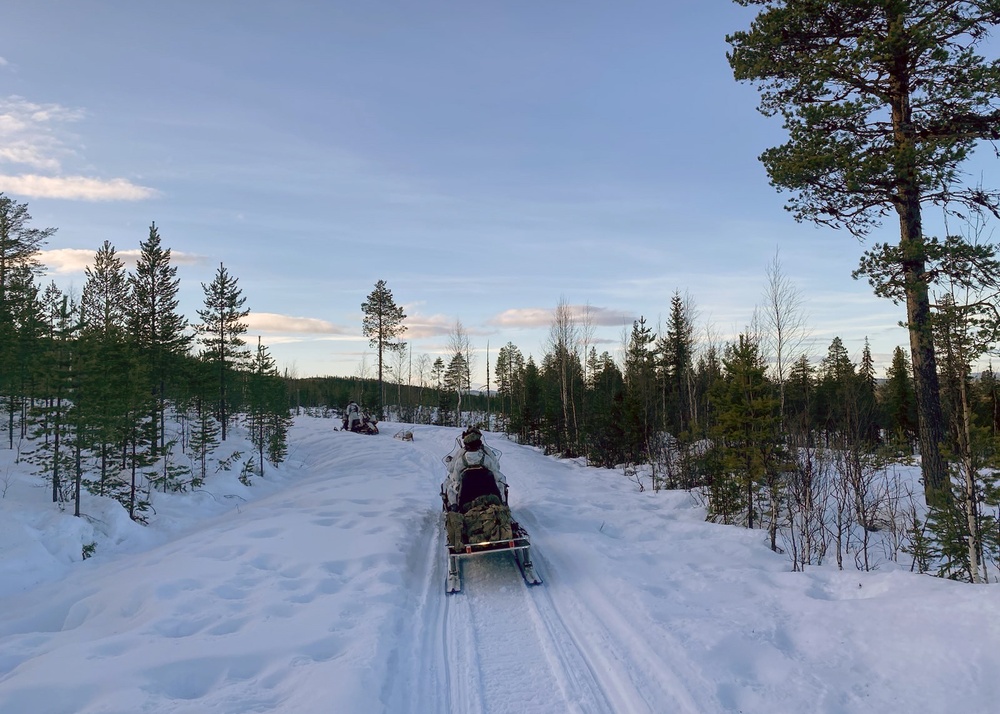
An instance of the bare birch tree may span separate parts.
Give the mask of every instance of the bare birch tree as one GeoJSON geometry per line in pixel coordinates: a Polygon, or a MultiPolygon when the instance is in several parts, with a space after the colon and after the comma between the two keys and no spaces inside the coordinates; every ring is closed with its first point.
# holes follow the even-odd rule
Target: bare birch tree
{"type": "Polygon", "coordinates": [[[464,362],[462,366],[463,373],[455,384],[457,396],[456,419],[456,425],[461,426],[462,422],[462,392],[471,390],[471,376],[473,368],[471,341],[469,334],[459,318],[457,319],[448,336],[448,347],[453,361],[456,356],[461,357],[464,362]]]}
{"type": "Polygon", "coordinates": [[[776,250],[772,260],[766,268],[766,281],[763,304],[760,309],[760,318],[763,335],[763,343],[771,364],[775,383],[779,386],[780,409],[782,425],[785,417],[785,385],[790,367],[799,354],[807,335],[806,316],[803,310],[801,293],[784,273],[776,250]]]}
{"type": "Polygon", "coordinates": [[[562,433],[564,451],[575,451],[577,430],[571,370],[570,365],[572,360],[579,360],[579,343],[580,331],[573,314],[572,309],[564,297],[560,297],[553,314],[548,340],[548,348],[553,357],[559,376],[560,398],[563,416],[562,433]]]}

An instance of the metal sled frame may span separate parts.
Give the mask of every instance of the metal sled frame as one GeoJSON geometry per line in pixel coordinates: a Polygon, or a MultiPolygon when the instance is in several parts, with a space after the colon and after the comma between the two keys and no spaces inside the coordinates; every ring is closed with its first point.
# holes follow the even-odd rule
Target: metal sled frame
{"type": "Polygon", "coordinates": [[[506,552],[511,552],[514,557],[523,578],[528,585],[537,585],[543,583],[536,573],[530,555],[530,542],[526,533],[520,525],[514,522],[514,537],[506,540],[471,543],[457,548],[447,544],[448,558],[448,581],[446,592],[450,594],[460,592],[461,586],[460,560],[467,557],[491,553],[506,552]]]}
{"type": "MultiPolygon", "coordinates": [[[[543,581],[536,575],[530,555],[530,543],[527,531],[515,521],[511,521],[512,538],[494,541],[484,541],[457,546],[447,545],[448,568],[446,593],[451,594],[461,592],[462,582],[460,560],[464,558],[488,553],[511,552],[526,585],[539,585],[543,581]]],[[[480,495],[493,495],[498,497],[503,504],[507,506],[507,495],[506,490],[501,494],[491,471],[480,465],[465,469],[459,495],[459,504],[467,505],[480,495]],[[465,486],[471,486],[471,493],[462,493],[465,486]]],[[[446,490],[442,483],[441,493],[443,512],[448,513],[450,504],[446,490]]]]}

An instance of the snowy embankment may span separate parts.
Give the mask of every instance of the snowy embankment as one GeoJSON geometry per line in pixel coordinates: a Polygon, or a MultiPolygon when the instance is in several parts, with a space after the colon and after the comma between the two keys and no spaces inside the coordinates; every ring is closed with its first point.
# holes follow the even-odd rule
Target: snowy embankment
{"type": "Polygon", "coordinates": [[[465,562],[463,594],[444,595],[446,569],[438,489],[456,429],[413,426],[413,443],[391,438],[398,425],[385,424],[379,437],[333,432],[331,420],[298,418],[288,464],[248,489],[224,474],[209,478],[205,492],[158,498],[151,526],[142,529],[90,498],[84,508],[100,526],[55,513],[40,488],[0,451],[5,490],[0,509],[0,712],[43,714],[402,712],[686,712],[826,713],[993,711],[1000,695],[1000,589],[963,585],[897,570],[861,574],[820,567],[793,574],[785,558],[766,550],[763,532],[707,524],[687,493],[641,493],[620,474],[553,459],[489,434],[488,441],[501,449],[514,514],[530,531],[542,587],[526,588],[509,555],[482,556],[465,562]],[[80,546],[97,539],[97,556],[79,563],[80,546]]]}

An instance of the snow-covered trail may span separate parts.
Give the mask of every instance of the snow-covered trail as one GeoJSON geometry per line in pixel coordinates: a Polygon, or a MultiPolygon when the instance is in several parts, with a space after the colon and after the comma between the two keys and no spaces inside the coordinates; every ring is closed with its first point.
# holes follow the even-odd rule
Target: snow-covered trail
{"type": "MultiPolygon", "coordinates": [[[[532,589],[524,584],[511,555],[502,552],[463,560],[464,593],[448,596],[443,591],[445,573],[444,540],[439,513],[423,526],[420,540],[432,555],[416,572],[413,590],[420,593],[409,638],[415,653],[408,676],[397,681],[422,682],[419,698],[410,691],[398,691],[398,711],[427,712],[474,711],[500,714],[506,712],[659,712],[668,700],[673,712],[711,712],[714,703],[696,700],[673,672],[689,669],[683,662],[668,662],[645,646],[637,628],[629,624],[606,597],[594,598],[595,591],[588,583],[600,574],[587,572],[592,564],[566,562],[557,554],[547,556],[537,540],[533,551],[543,576],[550,571],[556,580],[532,589]]],[[[522,451],[520,458],[505,457],[501,462],[510,483],[515,515],[526,523],[538,521],[527,499],[514,496],[520,488],[529,493],[528,482],[540,465],[553,466],[533,450],[494,440],[493,444],[511,452],[522,451]]],[[[440,457],[449,451],[455,434],[450,430],[418,430],[413,448],[430,467],[429,479],[435,487],[443,473],[440,457]]],[[[559,483],[550,485],[549,491],[561,491],[559,483]]]]}
{"type": "Polygon", "coordinates": [[[548,457],[490,434],[488,441],[501,449],[513,513],[531,533],[533,558],[544,585],[527,588],[509,555],[495,554],[465,560],[463,593],[445,596],[446,561],[438,490],[457,429],[413,426],[413,443],[391,438],[398,425],[384,424],[378,437],[332,432],[332,421],[302,417],[294,426],[289,461],[279,473],[241,493],[257,499],[246,502],[219,491],[185,495],[163,508],[214,506],[210,513],[157,532],[143,551],[125,543],[69,568],[61,579],[3,598],[0,608],[0,712],[43,714],[203,714],[373,712],[392,714],[622,712],[817,714],[976,711],[1000,698],[1000,601],[995,587],[976,588],[890,569],[879,573],[840,572],[826,567],[792,574],[784,558],[765,549],[762,533],[709,524],[686,492],[641,493],[619,474],[548,457]]]}

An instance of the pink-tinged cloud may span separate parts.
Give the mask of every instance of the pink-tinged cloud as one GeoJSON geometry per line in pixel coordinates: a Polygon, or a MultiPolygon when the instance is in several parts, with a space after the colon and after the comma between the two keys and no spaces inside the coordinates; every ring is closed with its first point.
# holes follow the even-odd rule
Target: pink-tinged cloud
{"type": "Polygon", "coordinates": [[[399,338],[403,341],[444,336],[449,334],[453,331],[455,324],[455,318],[441,315],[426,316],[415,314],[409,314],[404,321],[407,329],[399,338]]]}
{"type": "MultiPolygon", "coordinates": [[[[555,308],[518,308],[505,311],[487,321],[488,324],[503,328],[548,328],[552,323],[555,308]]],[[[571,316],[581,325],[587,322],[595,326],[613,326],[630,325],[635,318],[622,312],[586,305],[568,305],[571,316]]]]}
{"type": "MultiPolygon", "coordinates": [[[[38,260],[49,269],[52,273],[61,274],[83,273],[87,267],[92,266],[95,256],[96,250],[80,249],[54,249],[39,251],[38,260]]],[[[204,257],[193,254],[171,251],[171,263],[177,265],[195,265],[205,262],[204,257]]],[[[140,253],[139,249],[119,250],[114,254],[122,261],[127,269],[134,269],[140,253]]]]}
{"type": "Polygon", "coordinates": [[[60,166],[58,159],[47,156],[37,147],[27,142],[16,142],[0,147],[0,163],[8,163],[28,165],[36,169],[51,171],[57,171],[60,166]]]}
{"type": "Polygon", "coordinates": [[[134,201],[148,199],[159,194],[153,189],[138,185],[121,178],[105,180],[79,176],[51,177],[28,174],[18,176],[0,175],[0,192],[4,192],[32,198],[49,198],[98,202],[111,201],[134,201]]]}
{"type": "Polygon", "coordinates": [[[343,328],[327,321],[315,318],[288,316],[274,313],[258,312],[251,312],[246,320],[249,331],[256,332],[279,334],[343,335],[347,331],[343,328]]]}

